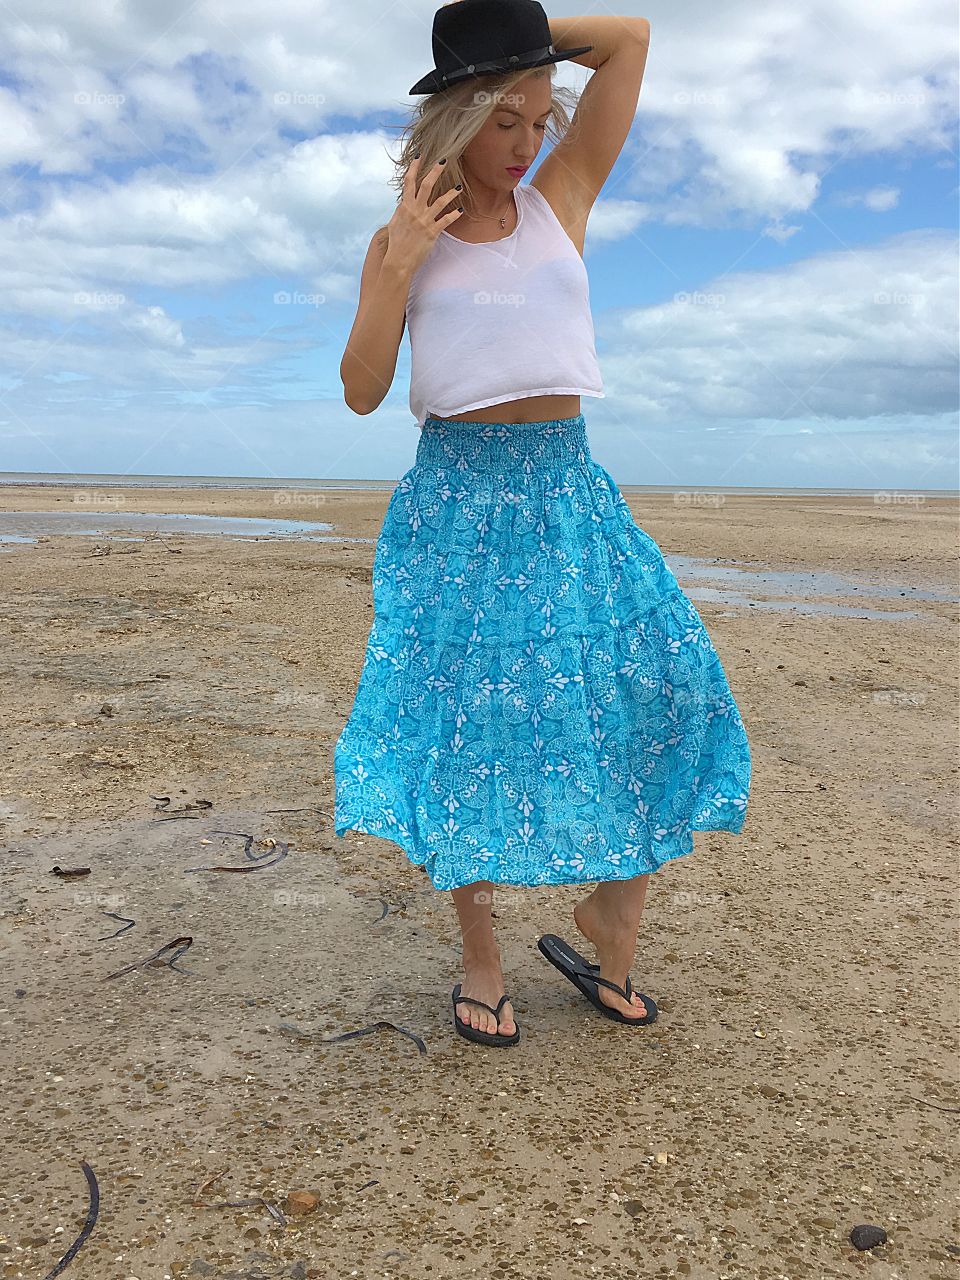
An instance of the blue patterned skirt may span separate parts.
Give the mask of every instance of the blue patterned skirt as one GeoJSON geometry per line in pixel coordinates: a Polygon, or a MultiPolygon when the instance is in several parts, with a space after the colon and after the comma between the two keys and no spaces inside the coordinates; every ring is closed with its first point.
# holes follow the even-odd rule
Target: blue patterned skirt
{"type": "Polygon", "coordinates": [[[391,497],[375,552],[372,583],[374,615],[352,711],[335,745],[335,832],[353,829],[395,842],[444,891],[482,880],[527,886],[624,879],[651,872],[693,848],[692,830],[741,831],[748,801],[751,761],[744,724],[705,626],[651,537],[637,526],[612,476],[590,454],[583,414],[576,417],[520,424],[455,423],[428,417],[421,431],[415,463],[400,479],[391,497]]]}

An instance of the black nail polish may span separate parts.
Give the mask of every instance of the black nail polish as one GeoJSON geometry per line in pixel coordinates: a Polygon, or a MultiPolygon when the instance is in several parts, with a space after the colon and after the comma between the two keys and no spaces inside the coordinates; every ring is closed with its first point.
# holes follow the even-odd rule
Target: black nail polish
{"type": "Polygon", "coordinates": [[[416,159],[420,158],[421,153],[419,152],[418,152],[414,154],[413,158],[416,159]]]}
{"type": "Polygon", "coordinates": [[[459,191],[462,190],[462,184],[457,184],[455,188],[455,190],[459,191]]]}
{"type": "Polygon", "coordinates": [[[446,158],[444,158],[439,161],[440,164],[444,164],[447,162],[446,158]]]}

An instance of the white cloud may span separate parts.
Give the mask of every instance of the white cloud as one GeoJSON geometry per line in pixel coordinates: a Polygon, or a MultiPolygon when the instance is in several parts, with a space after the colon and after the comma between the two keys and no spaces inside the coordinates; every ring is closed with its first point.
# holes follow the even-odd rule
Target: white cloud
{"type": "Polygon", "coordinates": [[[836,203],[843,207],[855,208],[862,207],[874,212],[886,212],[897,207],[900,201],[901,191],[898,187],[879,185],[863,191],[845,193],[836,198],[836,203]]]}
{"type": "Polygon", "coordinates": [[[617,404],[650,420],[702,423],[703,419],[845,419],[887,414],[941,414],[955,410],[957,386],[956,240],[941,232],[917,232],[900,235],[881,245],[821,254],[779,270],[730,273],[703,284],[702,290],[659,305],[621,309],[597,319],[606,394],[617,404]]]}
{"type": "Polygon", "coordinates": [[[622,240],[646,222],[649,216],[648,207],[641,202],[625,200],[606,199],[601,197],[594,205],[589,218],[587,238],[591,246],[604,242],[622,240]]]}

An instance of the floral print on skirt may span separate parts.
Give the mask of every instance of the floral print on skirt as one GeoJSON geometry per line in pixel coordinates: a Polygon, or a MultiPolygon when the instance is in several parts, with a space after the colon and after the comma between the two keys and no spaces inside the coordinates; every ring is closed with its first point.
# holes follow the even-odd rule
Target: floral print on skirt
{"type": "Polygon", "coordinates": [[[637,526],[612,476],[590,454],[584,415],[524,424],[457,423],[427,417],[414,461],[392,493],[375,552],[372,585],[374,614],[353,707],[335,746],[335,834],[352,829],[392,841],[444,891],[482,880],[527,886],[632,878],[693,850],[693,830],[741,831],[748,799],[752,763],[744,724],[705,626],[651,537],[637,526]]]}

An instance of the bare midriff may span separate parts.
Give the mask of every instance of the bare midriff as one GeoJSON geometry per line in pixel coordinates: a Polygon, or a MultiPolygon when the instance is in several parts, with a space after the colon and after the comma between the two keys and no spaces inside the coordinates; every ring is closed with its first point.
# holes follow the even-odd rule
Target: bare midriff
{"type": "MultiPolygon", "coordinates": [[[[470,411],[441,420],[447,422],[475,422],[517,424],[575,417],[581,413],[580,396],[568,394],[533,396],[501,403],[470,411]]],[[[431,413],[426,416],[437,418],[441,416],[431,413]]]]}

